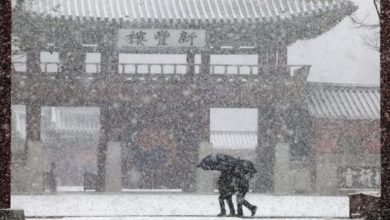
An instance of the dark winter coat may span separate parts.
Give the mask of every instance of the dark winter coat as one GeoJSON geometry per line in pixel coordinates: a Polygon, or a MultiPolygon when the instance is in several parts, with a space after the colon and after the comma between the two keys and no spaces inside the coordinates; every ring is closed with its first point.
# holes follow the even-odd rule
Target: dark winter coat
{"type": "Polygon", "coordinates": [[[254,167],[253,163],[251,161],[239,159],[232,170],[226,171],[222,171],[217,183],[218,189],[221,195],[231,195],[237,192],[244,193],[248,192],[249,188],[249,181],[254,175],[257,171],[254,167]]]}
{"type": "Polygon", "coordinates": [[[232,173],[224,171],[225,172],[221,172],[221,174],[219,178],[218,179],[217,184],[218,190],[221,196],[225,198],[234,194],[235,190],[235,188],[233,184],[233,179],[234,177],[232,173]]]}
{"type": "Polygon", "coordinates": [[[248,192],[249,188],[249,182],[251,178],[253,178],[254,175],[257,171],[254,167],[253,163],[251,161],[247,160],[239,160],[239,161],[236,165],[232,173],[233,175],[233,183],[236,192],[244,193],[248,192]]]}

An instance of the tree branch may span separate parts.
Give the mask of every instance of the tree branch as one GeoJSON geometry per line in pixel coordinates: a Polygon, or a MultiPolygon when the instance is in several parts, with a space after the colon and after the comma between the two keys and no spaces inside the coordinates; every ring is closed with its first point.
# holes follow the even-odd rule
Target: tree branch
{"type": "Polygon", "coordinates": [[[381,17],[379,7],[378,5],[380,4],[379,1],[380,0],[373,0],[374,5],[379,19],[381,17]]]}
{"type": "Polygon", "coordinates": [[[350,16],[350,17],[352,21],[357,27],[358,28],[360,28],[372,30],[379,28],[379,24],[369,24],[365,23],[362,21],[358,19],[354,16],[350,16]]]}

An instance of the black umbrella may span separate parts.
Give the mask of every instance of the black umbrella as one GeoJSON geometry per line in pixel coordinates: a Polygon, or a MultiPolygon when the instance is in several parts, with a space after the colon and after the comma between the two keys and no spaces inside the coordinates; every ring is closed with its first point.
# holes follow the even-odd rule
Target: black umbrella
{"type": "Polygon", "coordinates": [[[212,154],[207,156],[203,159],[201,161],[197,166],[205,170],[210,170],[227,171],[233,171],[234,167],[235,167],[239,160],[229,155],[225,154],[212,154]]]}

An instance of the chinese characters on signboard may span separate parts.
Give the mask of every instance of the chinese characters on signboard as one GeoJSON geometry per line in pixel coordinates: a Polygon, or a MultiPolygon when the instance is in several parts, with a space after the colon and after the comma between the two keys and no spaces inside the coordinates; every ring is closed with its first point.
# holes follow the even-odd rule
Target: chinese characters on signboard
{"type": "Polygon", "coordinates": [[[338,169],[338,173],[339,187],[343,188],[360,189],[373,189],[380,188],[380,169],[375,167],[341,167],[338,169]]]}
{"type": "Polygon", "coordinates": [[[128,47],[205,47],[205,30],[182,30],[160,29],[119,29],[119,39],[118,44],[119,48],[128,47]]]}

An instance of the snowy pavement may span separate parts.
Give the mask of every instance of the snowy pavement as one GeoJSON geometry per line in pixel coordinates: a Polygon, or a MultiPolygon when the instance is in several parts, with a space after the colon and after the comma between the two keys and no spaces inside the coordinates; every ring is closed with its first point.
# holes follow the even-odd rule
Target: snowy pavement
{"type": "MultiPolygon", "coordinates": [[[[214,217],[219,211],[219,207],[217,199],[218,194],[197,194],[175,193],[118,193],[114,194],[106,193],[94,193],[61,193],[54,195],[12,195],[11,200],[12,208],[17,209],[23,209],[27,219],[55,219],[78,220],[96,219],[97,220],[122,219],[126,220],[130,219],[141,220],[149,219],[156,220],[164,220],[168,219],[177,220],[187,219],[194,220],[205,219],[210,220],[237,219],[230,217],[214,217]]],[[[348,197],[302,196],[286,196],[255,194],[251,193],[247,195],[247,200],[259,207],[254,219],[271,219],[275,220],[282,219],[306,220],[315,219],[347,219],[349,214],[349,203],[348,197]]],[[[244,215],[249,216],[249,211],[244,208],[244,215]]]]}

